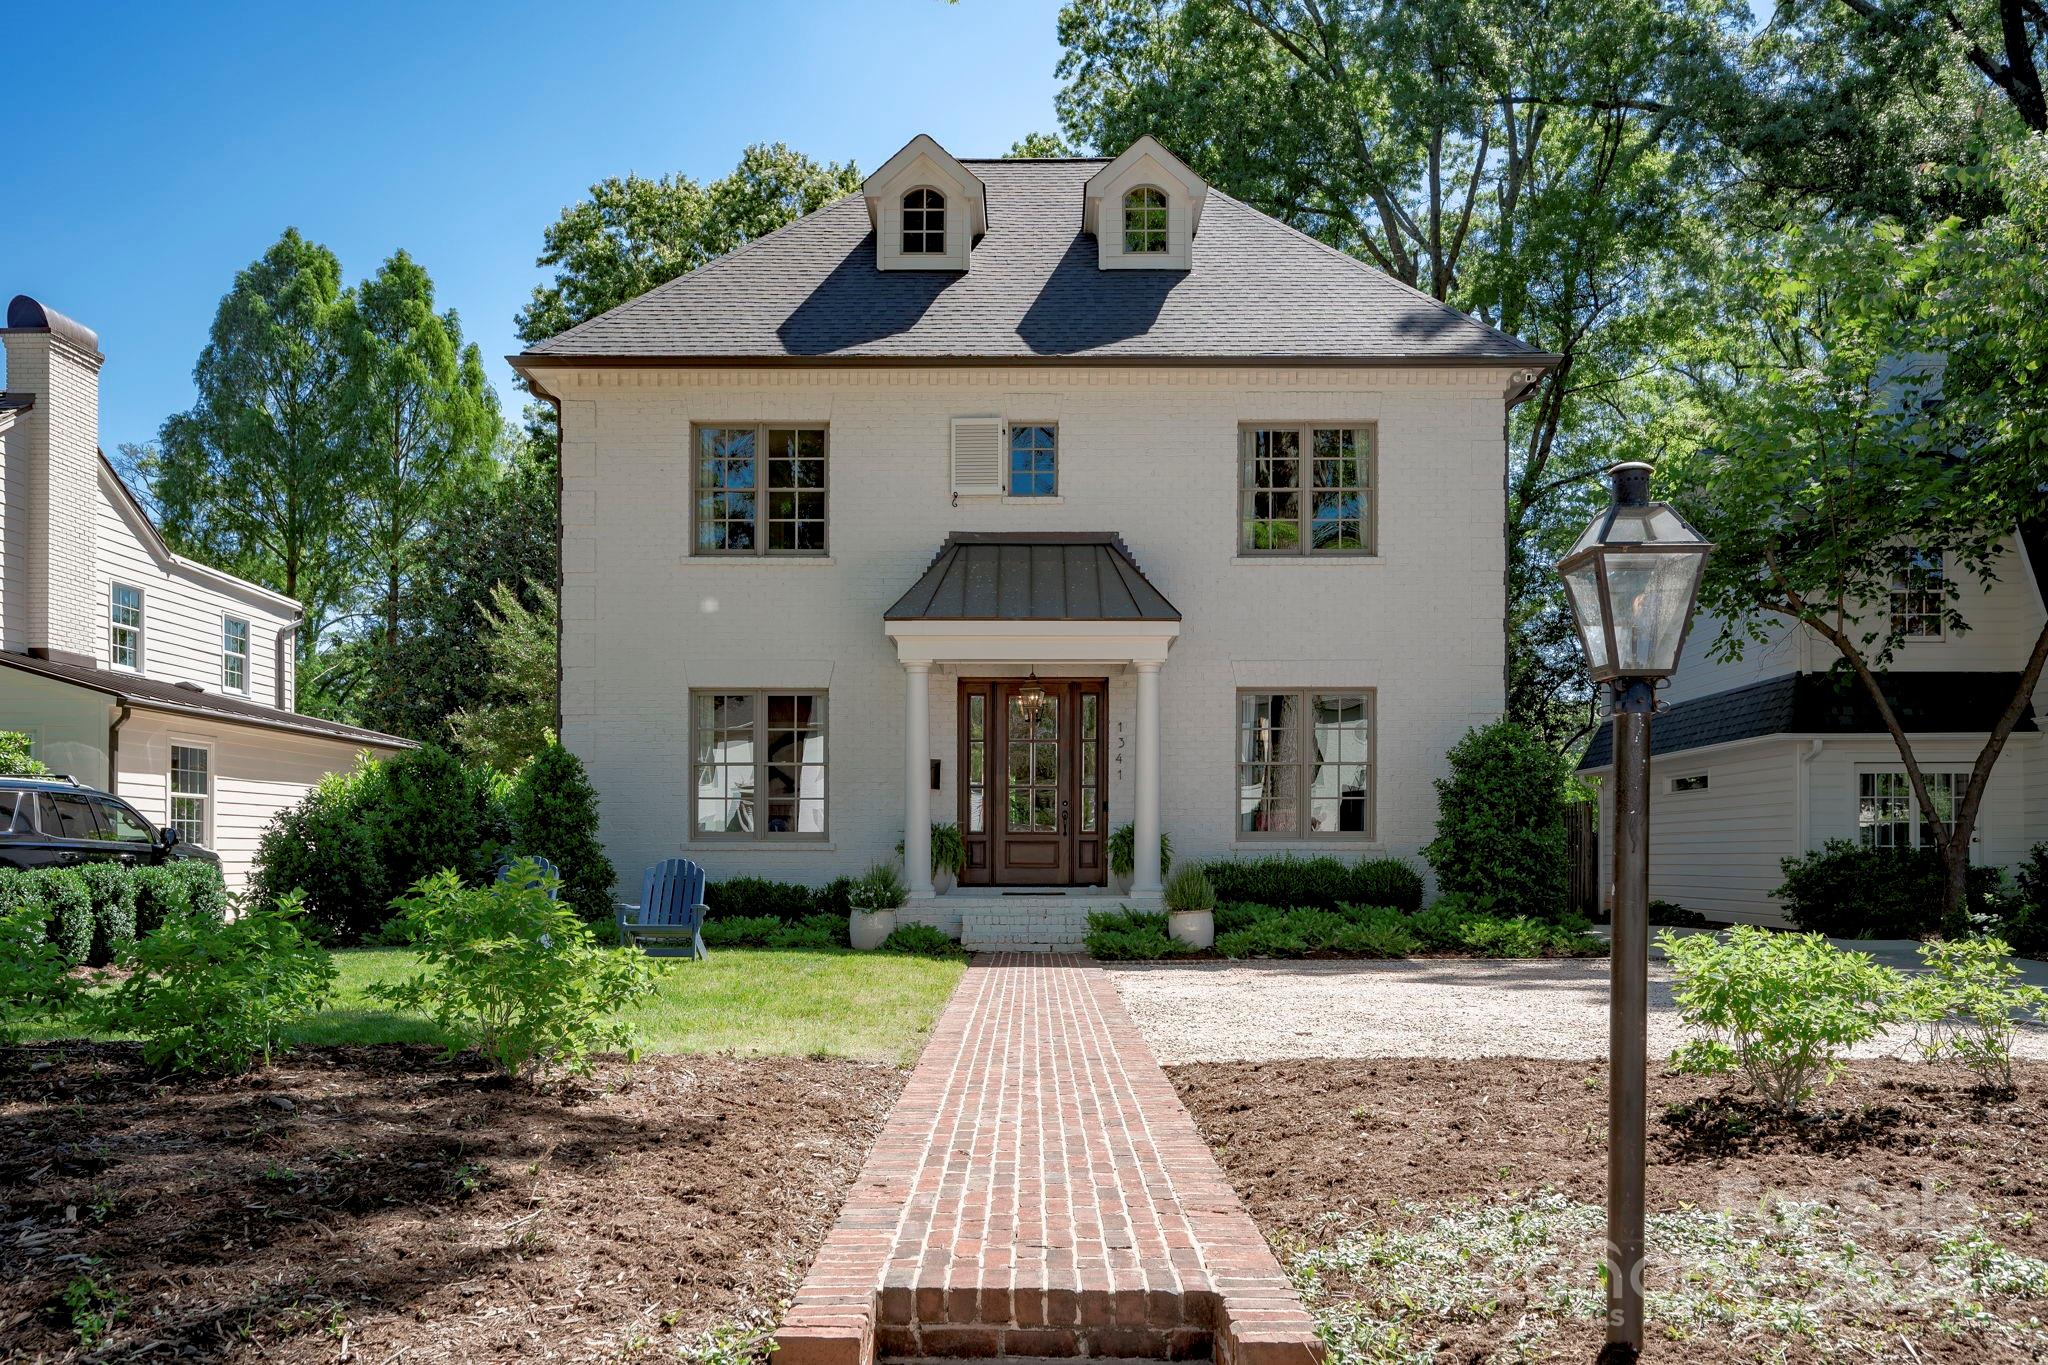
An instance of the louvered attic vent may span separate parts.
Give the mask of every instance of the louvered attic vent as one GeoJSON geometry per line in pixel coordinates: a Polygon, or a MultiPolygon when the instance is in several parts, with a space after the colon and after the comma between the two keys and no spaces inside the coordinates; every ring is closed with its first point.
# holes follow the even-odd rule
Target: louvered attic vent
{"type": "Polygon", "coordinates": [[[956,417],[951,420],[951,482],[954,496],[1000,496],[1004,493],[1003,467],[1004,421],[999,417],[956,417]]]}

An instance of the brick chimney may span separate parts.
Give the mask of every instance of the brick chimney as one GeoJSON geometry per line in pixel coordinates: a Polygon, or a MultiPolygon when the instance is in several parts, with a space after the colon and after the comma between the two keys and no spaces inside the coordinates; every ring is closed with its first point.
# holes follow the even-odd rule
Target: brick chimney
{"type": "Polygon", "coordinates": [[[11,299],[0,335],[6,354],[6,393],[31,400],[5,435],[5,468],[0,470],[0,515],[4,515],[4,560],[0,560],[1,648],[70,662],[93,664],[102,623],[94,569],[98,488],[98,373],[103,361],[94,332],[24,295],[11,299]]]}

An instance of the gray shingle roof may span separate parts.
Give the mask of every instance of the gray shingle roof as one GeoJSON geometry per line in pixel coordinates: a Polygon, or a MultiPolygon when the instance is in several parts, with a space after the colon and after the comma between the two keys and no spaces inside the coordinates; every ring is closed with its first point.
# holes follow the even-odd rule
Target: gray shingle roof
{"type": "Polygon", "coordinates": [[[1181,620],[1181,613],[1147,580],[1119,536],[1112,533],[957,532],[950,535],[923,575],[883,616],[888,620],[1181,620]]]}
{"type": "MultiPolygon", "coordinates": [[[[1862,684],[1828,673],[1784,675],[1676,704],[1656,717],[1651,728],[1653,756],[1774,734],[1811,735],[1888,733],[1862,684]]],[[[1930,671],[1880,674],[1880,686],[1908,733],[1988,734],[2019,683],[2019,673],[1930,671]]],[[[1603,768],[1612,764],[1612,726],[1601,723],[1578,766],[1580,770],[1603,768]]],[[[2030,705],[2016,728],[2023,733],[2037,730],[2030,705]]]]}
{"type": "Polygon", "coordinates": [[[1082,235],[1083,185],[1103,160],[967,162],[986,184],[991,228],[973,249],[969,272],[879,271],[865,203],[853,194],[722,258],[530,348],[527,358],[591,363],[836,360],[852,362],[1241,359],[1384,363],[1544,363],[1546,355],[1212,189],[1188,271],[1099,270],[1094,238],[1082,235]]]}

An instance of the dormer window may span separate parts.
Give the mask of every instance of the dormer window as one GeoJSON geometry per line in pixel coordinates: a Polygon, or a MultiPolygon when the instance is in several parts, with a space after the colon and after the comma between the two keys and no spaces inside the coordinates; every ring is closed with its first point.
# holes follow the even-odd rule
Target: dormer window
{"type": "Polygon", "coordinates": [[[1166,253],[1168,247],[1167,225],[1168,221],[1167,198],[1163,192],[1148,185],[1131,190],[1123,198],[1124,250],[1126,254],[1166,253]]]}
{"type": "Polygon", "coordinates": [[[921,187],[905,195],[903,201],[903,252],[907,255],[945,253],[946,198],[936,190],[921,187]]]}

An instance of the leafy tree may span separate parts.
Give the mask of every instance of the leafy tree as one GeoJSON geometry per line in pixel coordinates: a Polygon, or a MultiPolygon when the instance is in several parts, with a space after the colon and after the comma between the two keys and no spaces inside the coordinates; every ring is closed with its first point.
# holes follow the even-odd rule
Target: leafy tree
{"type": "Polygon", "coordinates": [[[167,538],[187,552],[301,600],[307,609],[297,648],[305,657],[332,615],[349,599],[353,569],[348,544],[352,450],[340,323],[348,310],[335,254],[289,229],[261,258],[241,271],[221,303],[194,373],[199,398],[192,409],[167,420],[161,429],[159,463],[153,489],[167,538]]]}
{"type": "Polygon", "coordinates": [[[2044,94],[2043,68],[2048,66],[2048,9],[2038,0],[1982,0],[1959,7],[1950,3],[1884,3],[1880,0],[1840,0],[1860,38],[1869,43],[1955,52],[2008,102],[2030,132],[2048,132],[2048,94],[2044,94]]]}
{"type": "Polygon", "coordinates": [[[1035,130],[1013,143],[1004,159],[1058,158],[1071,157],[1077,154],[1074,148],[1059,134],[1035,130]]]}
{"type": "Polygon", "coordinates": [[[47,766],[32,756],[30,740],[25,734],[13,731],[0,731],[0,776],[25,777],[46,777],[50,771],[47,766]]]}
{"type": "Polygon", "coordinates": [[[556,715],[557,595],[545,586],[534,590],[536,605],[530,609],[508,585],[497,583],[490,588],[490,606],[481,610],[489,631],[484,643],[490,662],[488,691],[478,705],[451,713],[448,721],[456,748],[472,760],[511,772],[547,746],[556,715]]]}
{"type": "Polygon", "coordinates": [[[546,231],[538,265],[557,269],[552,284],[538,287],[516,320],[520,340],[531,344],[614,307],[858,189],[861,175],[852,163],[818,162],[779,143],[748,146],[734,172],[706,186],[680,173],[654,179],[634,175],[606,178],[591,187],[588,199],[568,207],[546,231]]]}
{"type": "Polygon", "coordinates": [[[608,922],[612,919],[615,871],[599,840],[598,797],[579,759],[550,736],[517,773],[506,802],[516,852],[523,856],[544,856],[557,866],[562,882],[561,894],[587,921],[608,922]]]}
{"type": "Polygon", "coordinates": [[[1435,872],[1440,893],[1461,896],[1469,907],[1486,912],[1554,920],[1564,914],[1570,887],[1564,811],[1569,774],[1561,757],[1528,728],[1504,719],[1468,732],[1448,753],[1450,776],[1435,781],[1439,808],[1435,838],[1421,851],[1435,872]]]}

